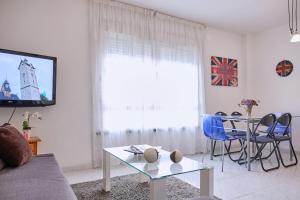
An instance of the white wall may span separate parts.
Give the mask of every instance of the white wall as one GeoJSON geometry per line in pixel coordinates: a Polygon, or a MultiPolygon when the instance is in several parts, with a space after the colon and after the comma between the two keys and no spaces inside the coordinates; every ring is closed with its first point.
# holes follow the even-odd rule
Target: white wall
{"type": "MultiPolygon", "coordinates": [[[[90,78],[88,56],[88,6],[86,0],[53,0],[49,1],[29,0],[0,0],[0,48],[16,50],[59,57],[58,58],[57,75],[57,105],[44,108],[19,108],[12,123],[21,128],[21,113],[27,110],[32,111],[39,111],[43,114],[44,120],[32,123],[36,128],[32,131],[43,140],[39,147],[39,152],[42,153],[54,152],[61,166],[65,168],[76,166],[87,167],[91,165],[91,99],[90,78]]],[[[12,109],[8,108],[0,108],[0,124],[6,121],[12,109]]]]}
{"type": "MultiPolygon", "coordinates": [[[[12,123],[21,128],[22,113],[27,110],[32,111],[39,111],[43,114],[44,120],[32,122],[36,127],[33,131],[35,135],[40,136],[43,141],[40,145],[40,153],[54,152],[60,164],[63,168],[77,167],[86,167],[91,166],[91,148],[91,89],[90,74],[88,58],[88,9],[87,0],[53,0],[49,1],[27,0],[0,0],[0,48],[3,48],[48,55],[58,57],[57,98],[57,105],[44,108],[19,108],[12,123]]],[[[212,113],[221,110],[229,113],[235,110],[239,110],[237,104],[246,94],[246,70],[244,50],[245,46],[243,37],[240,35],[219,30],[212,28],[208,28],[205,46],[205,55],[204,59],[205,67],[205,80],[207,112],[212,113]],[[238,59],[238,67],[239,85],[237,88],[233,87],[221,87],[211,86],[210,73],[211,68],[210,61],[210,56],[220,56],[238,59]]],[[[12,109],[8,108],[0,108],[0,123],[6,121],[12,109]]]]}
{"type": "Polygon", "coordinates": [[[244,98],[246,98],[247,92],[246,77],[247,67],[246,69],[245,42],[245,38],[241,35],[220,30],[212,28],[207,28],[207,31],[205,43],[205,54],[204,58],[205,66],[205,83],[206,105],[206,113],[214,113],[219,111],[223,111],[230,114],[234,111],[244,112],[243,109],[238,107],[238,103],[244,98]],[[238,87],[234,87],[214,86],[211,85],[211,64],[210,62],[211,56],[217,56],[236,59],[238,60],[238,87]]]}
{"type": "MultiPolygon", "coordinates": [[[[300,43],[296,43],[294,44],[289,42],[290,36],[288,25],[279,27],[255,34],[247,37],[248,51],[248,56],[249,60],[248,65],[248,87],[249,91],[248,93],[249,97],[261,100],[258,108],[254,108],[254,114],[261,115],[271,112],[290,112],[294,115],[300,115],[300,94],[299,90],[300,82],[300,69],[299,71],[300,63],[300,43]],[[278,76],[275,70],[277,64],[284,59],[290,60],[294,65],[294,71],[289,77],[282,77],[278,76]]],[[[300,149],[300,137],[299,133],[300,129],[300,118],[293,120],[294,143],[298,152],[300,149]]]]}

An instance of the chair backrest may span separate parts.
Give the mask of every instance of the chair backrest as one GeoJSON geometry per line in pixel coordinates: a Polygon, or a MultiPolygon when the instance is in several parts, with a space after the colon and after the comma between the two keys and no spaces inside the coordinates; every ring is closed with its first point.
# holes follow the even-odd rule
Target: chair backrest
{"type": "Polygon", "coordinates": [[[220,116],[205,116],[203,122],[203,129],[205,136],[211,139],[217,140],[221,140],[223,141],[228,139],[228,137],[225,132],[222,120],[220,116]]]}
{"type": "MultiPolygon", "coordinates": [[[[223,116],[227,116],[227,114],[225,112],[219,111],[214,114],[216,115],[223,116]]],[[[228,120],[223,120],[222,118],[222,122],[226,122],[228,120]]]]}
{"type": "MultiPolygon", "coordinates": [[[[269,114],[268,114],[261,118],[261,119],[258,123],[254,131],[254,133],[257,133],[258,129],[263,126],[263,127],[267,127],[267,132],[269,135],[273,134],[273,131],[276,120],[276,116],[272,113],[271,113],[269,114]]],[[[256,134],[253,135],[256,136],[256,134]]]]}
{"type": "MultiPolygon", "coordinates": [[[[238,116],[242,116],[242,113],[238,112],[239,111],[235,111],[231,113],[231,116],[235,116],[234,117],[238,116]]],[[[241,122],[238,120],[231,120],[230,122],[232,126],[233,129],[236,129],[235,122],[241,122]]],[[[235,131],[237,130],[233,130],[233,132],[235,131]]]]}
{"type": "Polygon", "coordinates": [[[291,114],[289,113],[283,113],[285,114],[280,114],[282,115],[278,117],[276,121],[275,127],[273,132],[275,133],[273,134],[284,135],[289,134],[290,130],[290,126],[292,118],[291,114]]]}

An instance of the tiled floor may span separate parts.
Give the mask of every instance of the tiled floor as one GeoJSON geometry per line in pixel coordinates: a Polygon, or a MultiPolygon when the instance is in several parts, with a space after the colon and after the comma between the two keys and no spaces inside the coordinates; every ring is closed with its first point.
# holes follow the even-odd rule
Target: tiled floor
{"type": "MultiPolygon", "coordinates": [[[[288,168],[281,166],[279,170],[272,171],[267,173],[262,171],[259,162],[254,162],[252,165],[252,171],[250,172],[243,166],[241,166],[231,161],[227,157],[225,158],[224,173],[221,172],[221,163],[220,158],[216,158],[212,161],[210,160],[207,154],[203,162],[213,165],[215,168],[215,195],[225,200],[300,200],[300,170],[299,166],[296,166],[288,168]]],[[[65,172],[65,174],[70,183],[76,183],[100,179],[102,175],[101,169],[89,169],[91,170],[73,171],[65,172]]],[[[199,173],[194,172],[194,173],[180,175],[177,177],[199,188],[199,173]]],[[[125,166],[117,167],[112,170],[112,176],[119,176],[131,173],[135,173],[135,171],[125,166]]],[[[193,159],[201,161],[202,159],[202,155],[188,156],[193,159]]]]}

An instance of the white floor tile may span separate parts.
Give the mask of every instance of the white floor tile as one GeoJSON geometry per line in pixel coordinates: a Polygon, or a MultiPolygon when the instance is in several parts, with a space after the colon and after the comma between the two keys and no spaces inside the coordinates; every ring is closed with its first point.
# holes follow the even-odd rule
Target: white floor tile
{"type": "MultiPolygon", "coordinates": [[[[259,161],[252,163],[252,171],[249,172],[244,165],[239,165],[233,162],[227,157],[225,158],[224,173],[221,172],[221,163],[220,158],[214,158],[214,160],[209,160],[209,155],[205,155],[204,162],[215,167],[215,195],[225,200],[300,200],[300,171],[299,166],[296,166],[288,168],[281,166],[279,170],[272,171],[267,173],[262,170],[259,161]]],[[[72,171],[64,172],[70,184],[95,180],[102,178],[102,169],[88,169],[90,170],[72,171]]],[[[194,186],[199,188],[199,172],[195,172],[179,175],[177,177],[184,181],[189,183],[194,186]]],[[[112,169],[111,176],[120,176],[136,172],[128,166],[120,166],[112,169]]],[[[202,155],[194,155],[188,157],[202,162],[202,155]]]]}

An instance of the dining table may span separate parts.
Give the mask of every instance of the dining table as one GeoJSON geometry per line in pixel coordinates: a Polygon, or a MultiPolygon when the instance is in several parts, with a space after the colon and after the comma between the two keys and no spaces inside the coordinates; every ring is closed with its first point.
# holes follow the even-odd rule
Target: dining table
{"type": "MultiPolygon", "coordinates": [[[[262,118],[263,117],[251,116],[232,116],[228,115],[230,116],[220,116],[223,121],[225,121],[244,122],[246,125],[246,130],[242,129],[236,129],[234,130],[239,130],[246,131],[246,144],[247,150],[246,148],[247,155],[245,158],[245,163],[247,167],[248,171],[251,171],[251,149],[250,142],[251,132],[254,132],[255,126],[262,118]]],[[[290,160],[292,161],[293,158],[291,146],[290,148],[290,160]]],[[[290,136],[292,139],[292,124],[291,122],[290,129],[290,136]]],[[[300,118],[300,115],[292,115],[292,119],[296,118],[300,118]]],[[[213,151],[210,151],[210,154],[212,160],[213,155],[213,151]]],[[[211,149],[213,149],[213,140],[211,140],[211,149]]],[[[212,114],[204,114],[203,117],[211,115],[212,117],[212,114]]],[[[226,129],[233,130],[232,128],[224,128],[226,129]]],[[[254,154],[255,149],[253,148],[252,149],[254,154]]]]}

